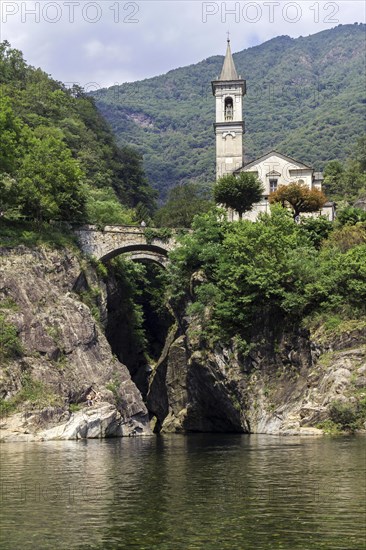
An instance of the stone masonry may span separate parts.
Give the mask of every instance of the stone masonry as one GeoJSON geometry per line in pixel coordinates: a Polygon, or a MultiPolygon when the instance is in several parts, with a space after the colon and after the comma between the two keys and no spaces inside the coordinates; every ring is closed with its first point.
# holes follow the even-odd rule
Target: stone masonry
{"type": "Polygon", "coordinates": [[[97,226],[89,225],[78,228],[75,232],[83,252],[103,261],[108,260],[120,254],[125,254],[129,259],[136,260],[149,260],[154,261],[162,265],[166,264],[168,260],[167,255],[176,245],[176,241],[174,236],[166,240],[156,237],[149,239],[149,229],[143,227],[127,226],[107,226],[101,231],[97,226]]]}

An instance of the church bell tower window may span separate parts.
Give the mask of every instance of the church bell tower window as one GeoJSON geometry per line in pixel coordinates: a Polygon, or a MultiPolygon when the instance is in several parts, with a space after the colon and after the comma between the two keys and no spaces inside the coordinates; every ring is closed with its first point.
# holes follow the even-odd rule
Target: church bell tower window
{"type": "Polygon", "coordinates": [[[233,100],[231,97],[227,97],[225,100],[225,121],[232,121],[233,119],[233,100]]]}

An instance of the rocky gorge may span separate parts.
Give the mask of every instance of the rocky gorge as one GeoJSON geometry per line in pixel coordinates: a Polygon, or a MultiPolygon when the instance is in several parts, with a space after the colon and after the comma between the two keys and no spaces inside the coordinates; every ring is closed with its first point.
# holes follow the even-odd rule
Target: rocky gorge
{"type": "MultiPolygon", "coordinates": [[[[11,356],[0,355],[1,440],[79,439],[147,435],[156,433],[217,432],[317,435],[323,434],[322,425],[329,419],[331,404],[335,401],[351,405],[360,396],[366,396],[366,327],[350,324],[346,330],[330,337],[322,332],[311,334],[303,328],[283,326],[270,323],[255,330],[255,345],[249,353],[243,354],[233,346],[216,345],[211,348],[204,347],[200,333],[200,320],[186,315],[185,311],[177,311],[160,357],[150,374],[146,391],[139,391],[136,375],[114,355],[107,337],[112,333],[116,336],[116,327],[108,326],[111,284],[104,281],[95,268],[75,250],[19,247],[1,249],[0,278],[0,310],[3,333],[7,327],[14,327],[19,347],[11,356]]],[[[122,328],[120,332],[127,339],[128,335],[122,328]]]]}
{"type": "Polygon", "coordinates": [[[147,408],[156,416],[158,432],[205,431],[263,433],[279,435],[318,435],[324,432],[318,426],[329,418],[329,409],[334,400],[346,404],[356,402],[355,394],[366,390],[365,332],[356,330],[334,342],[320,345],[310,340],[306,331],[298,330],[291,334],[282,334],[275,355],[266,347],[259,347],[246,358],[242,358],[235,349],[218,345],[214,350],[204,350],[197,345],[197,340],[188,333],[180,335],[173,330],[172,334],[151,382],[147,408]]]}
{"type": "Polygon", "coordinates": [[[89,307],[83,303],[75,290],[81,290],[84,279],[85,264],[71,251],[20,247],[13,249],[1,249],[0,286],[0,295],[6,322],[15,328],[21,344],[21,352],[15,357],[1,361],[0,378],[0,392],[4,403],[17,404],[15,415],[7,413],[1,420],[1,439],[58,439],[118,436],[137,434],[150,434],[148,412],[139,391],[131,380],[127,367],[121,364],[113,355],[100,323],[93,316],[89,307]],[[99,397],[87,405],[87,396],[91,393],[99,397]]]}

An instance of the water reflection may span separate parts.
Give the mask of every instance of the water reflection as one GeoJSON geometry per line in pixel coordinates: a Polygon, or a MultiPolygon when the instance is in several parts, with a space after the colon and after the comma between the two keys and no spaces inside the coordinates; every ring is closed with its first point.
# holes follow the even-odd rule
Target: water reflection
{"type": "Polygon", "coordinates": [[[306,438],[234,435],[198,435],[80,442],[62,442],[5,444],[1,445],[1,477],[2,481],[0,531],[0,547],[4,549],[138,549],[142,550],[203,549],[289,549],[362,549],[365,544],[365,438],[306,438]]]}

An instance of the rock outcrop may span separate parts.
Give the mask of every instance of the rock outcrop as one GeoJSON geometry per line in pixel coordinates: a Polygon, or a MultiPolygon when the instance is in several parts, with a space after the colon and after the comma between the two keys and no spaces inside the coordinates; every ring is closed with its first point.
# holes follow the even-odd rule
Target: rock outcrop
{"type": "Polygon", "coordinates": [[[57,408],[49,408],[39,411],[17,413],[2,421],[1,430],[1,441],[36,441],[59,440],[96,439],[115,437],[146,435],[147,431],[145,423],[132,418],[124,418],[113,404],[102,402],[92,406],[86,406],[74,413],[57,408]]]}
{"type": "Polygon", "coordinates": [[[316,425],[329,418],[329,407],[333,401],[353,402],[356,394],[363,391],[366,398],[366,330],[357,330],[342,334],[331,342],[314,343],[308,331],[296,327],[268,326],[258,333],[253,349],[243,357],[235,347],[216,346],[211,350],[200,341],[200,319],[188,319],[178,315],[178,323],[151,378],[147,402],[150,413],[154,418],[154,430],[158,432],[183,432],[187,431],[230,432],[300,435],[319,435],[323,433],[316,425]]]}
{"type": "Polygon", "coordinates": [[[147,402],[149,411],[157,418],[156,431],[171,432],[196,431],[201,432],[237,432],[250,431],[239,405],[240,389],[240,379],[232,368],[229,377],[227,371],[227,365],[223,356],[218,353],[191,349],[188,335],[180,335],[168,345],[154,373],[151,384],[147,402]]]}
{"type": "MultiPolygon", "coordinates": [[[[84,304],[73,290],[82,270],[82,261],[71,251],[18,247],[17,249],[0,249],[0,307],[7,323],[15,327],[22,347],[22,353],[17,357],[0,360],[0,397],[4,405],[14,403],[22,419],[15,420],[18,437],[23,426],[27,436],[46,438],[68,438],[116,436],[134,434],[150,434],[147,411],[140,394],[130,377],[129,370],[113,356],[101,326],[93,317],[90,308],[84,304]],[[85,408],[87,397],[90,393],[99,400],[91,403],[93,407],[85,408]]],[[[1,420],[2,431],[8,436],[15,419],[6,415],[1,420]]]]}

